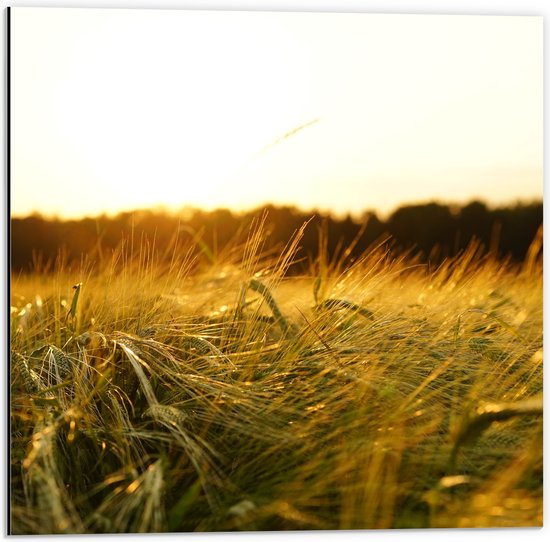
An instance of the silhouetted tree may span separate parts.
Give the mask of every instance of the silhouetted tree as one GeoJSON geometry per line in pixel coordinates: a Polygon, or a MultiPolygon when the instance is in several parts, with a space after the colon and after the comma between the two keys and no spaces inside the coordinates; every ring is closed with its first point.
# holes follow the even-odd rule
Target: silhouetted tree
{"type": "Polygon", "coordinates": [[[405,248],[415,247],[425,255],[429,255],[435,246],[439,246],[443,255],[448,254],[453,241],[454,233],[454,221],[449,207],[433,203],[401,207],[392,214],[388,221],[388,229],[398,246],[405,248]]]}
{"type": "MultiPolygon", "coordinates": [[[[92,264],[118,247],[122,239],[136,250],[145,239],[158,250],[159,257],[168,257],[176,236],[188,243],[198,236],[216,253],[233,241],[240,230],[246,239],[247,229],[254,218],[267,211],[267,225],[269,232],[264,249],[284,246],[305,221],[309,220],[301,242],[300,256],[315,259],[319,246],[319,231],[326,222],[328,256],[332,258],[343,252],[355,238],[357,244],[350,255],[351,259],[363,253],[372,244],[389,235],[393,237],[393,249],[397,251],[413,249],[423,258],[438,261],[465,248],[474,236],[481,240],[487,251],[492,250],[500,256],[508,255],[517,260],[523,259],[543,219],[542,202],[490,210],[483,202],[473,201],[461,208],[453,208],[435,203],[405,206],[398,209],[385,221],[381,221],[373,211],[366,212],[356,221],[349,215],[341,219],[319,213],[306,213],[290,206],[278,207],[271,204],[239,215],[226,209],[219,209],[211,212],[186,209],[181,215],[152,210],[121,213],[114,217],[103,216],[66,221],[44,218],[37,214],[11,220],[11,268],[15,271],[30,271],[38,262],[43,271],[51,270],[61,250],[69,263],[86,259],[92,264]]],[[[305,266],[292,267],[291,272],[303,271],[305,266]]]]}

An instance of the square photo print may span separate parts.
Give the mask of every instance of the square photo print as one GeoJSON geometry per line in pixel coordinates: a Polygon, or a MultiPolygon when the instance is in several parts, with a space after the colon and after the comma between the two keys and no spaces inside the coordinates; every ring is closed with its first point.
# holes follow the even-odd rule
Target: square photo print
{"type": "Polygon", "coordinates": [[[8,9],[9,351],[9,533],[22,535],[290,531],[329,531],[455,528],[540,527],[543,521],[543,270],[543,17],[20,7],[8,9]]]}

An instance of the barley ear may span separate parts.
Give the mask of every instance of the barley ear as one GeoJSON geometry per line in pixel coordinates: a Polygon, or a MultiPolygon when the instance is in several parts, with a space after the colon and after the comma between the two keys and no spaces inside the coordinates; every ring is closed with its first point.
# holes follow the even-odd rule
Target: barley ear
{"type": "Polygon", "coordinates": [[[450,466],[454,468],[459,449],[464,445],[473,445],[479,436],[495,422],[504,421],[515,417],[526,416],[538,416],[543,414],[543,400],[542,393],[524,400],[512,403],[492,403],[481,406],[476,409],[473,415],[466,416],[459,429],[452,450],[450,460],[450,466]]]}
{"type": "Polygon", "coordinates": [[[24,356],[16,352],[12,352],[11,356],[14,363],[20,372],[23,378],[25,387],[29,394],[33,394],[38,393],[41,387],[41,382],[39,377],[33,370],[29,368],[28,362],[24,356]]]}

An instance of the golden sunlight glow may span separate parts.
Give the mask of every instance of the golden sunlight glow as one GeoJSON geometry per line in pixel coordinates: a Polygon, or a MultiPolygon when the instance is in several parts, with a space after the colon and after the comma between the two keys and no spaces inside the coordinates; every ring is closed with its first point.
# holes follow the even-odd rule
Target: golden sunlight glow
{"type": "Polygon", "coordinates": [[[370,207],[388,211],[401,203],[434,198],[459,202],[479,196],[493,202],[542,197],[542,17],[379,15],[363,14],[16,8],[12,10],[11,137],[12,161],[12,214],[17,216],[36,211],[70,217],[162,205],[174,209],[184,206],[248,208],[267,202],[342,212],[359,212],[370,207]]]}

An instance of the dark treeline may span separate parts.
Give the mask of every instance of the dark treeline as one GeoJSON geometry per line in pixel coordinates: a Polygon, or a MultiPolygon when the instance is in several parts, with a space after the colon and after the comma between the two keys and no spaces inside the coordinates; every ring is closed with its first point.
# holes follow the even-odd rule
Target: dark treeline
{"type": "Polygon", "coordinates": [[[543,203],[519,204],[514,206],[491,209],[481,202],[475,201],[461,207],[430,203],[400,207],[385,220],[380,220],[374,212],[365,212],[361,219],[343,218],[303,212],[295,208],[269,206],[249,212],[237,214],[224,209],[215,211],[187,210],[178,215],[159,211],[141,211],[122,213],[114,217],[103,216],[78,220],[47,219],[38,215],[11,219],[11,269],[16,272],[33,270],[38,264],[41,269],[48,269],[61,252],[68,263],[111,253],[123,239],[133,238],[136,244],[147,237],[161,251],[169,246],[178,230],[180,237],[198,237],[215,252],[234,241],[239,231],[245,233],[249,224],[266,209],[269,232],[265,249],[287,243],[297,229],[310,219],[301,242],[300,255],[315,258],[319,247],[319,231],[324,227],[328,234],[328,254],[333,255],[341,248],[357,240],[352,256],[360,254],[375,242],[388,237],[393,251],[400,253],[407,250],[417,255],[424,261],[428,259],[436,263],[460,253],[475,237],[486,252],[520,261],[524,258],[531,243],[543,220],[543,203]]]}

